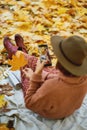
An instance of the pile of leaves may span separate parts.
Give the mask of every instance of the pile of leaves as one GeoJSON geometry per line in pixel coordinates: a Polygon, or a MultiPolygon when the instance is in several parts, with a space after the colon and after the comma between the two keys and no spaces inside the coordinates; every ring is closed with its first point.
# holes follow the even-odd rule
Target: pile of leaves
{"type": "Polygon", "coordinates": [[[3,37],[6,35],[10,36],[14,41],[14,34],[19,33],[24,37],[26,46],[28,50],[38,43],[45,43],[50,44],[50,36],[54,34],[60,34],[58,35],[68,36],[74,34],[82,35],[82,36],[86,38],[87,36],[87,23],[86,25],[87,17],[87,0],[44,0],[4,0],[0,0],[0,35],[0,44],[2,44],[3,37]]]}
{"type": "Polygon", "coordinates": [[[3,40],[4,36],[8,36],[12,39],[13,43],[14,44],[15,44],[14,39],[14,35],[18,33],[23,36],[25,44],[26,47],[30,55],[33,54],[37,56],[38,56],[38,49],[37,45],[40,44],[48,44],[50,52],[50,53],[52,56],[54,55],[50,44],[50,38],[51,36],[57,34],[66,37],[74,34],[79,35],[83,37],[87,40],[87,0],[0,0],[0,50],[1,54],[0,54],[1,56],[4,50],[5,52],[3,45],[3,40]]]}

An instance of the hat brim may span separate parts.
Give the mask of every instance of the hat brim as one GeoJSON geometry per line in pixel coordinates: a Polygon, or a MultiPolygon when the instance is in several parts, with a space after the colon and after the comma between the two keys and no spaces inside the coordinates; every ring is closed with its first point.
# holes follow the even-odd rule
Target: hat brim
{"type": "Polygon", "coordinates": [[[52,36],[51,38],[51,42],[54,52],[57,57],[58,61],[60,62],[63,67],[71,73],[77,76],[79,76],[86,75],[87,73],[87,56],[85,59],[82,65],[78,66],[73,64],[65,58],[60,49],[60,45],[59,47],[61,41],[62,42],[66,39],[60,36],[52,36]]]}

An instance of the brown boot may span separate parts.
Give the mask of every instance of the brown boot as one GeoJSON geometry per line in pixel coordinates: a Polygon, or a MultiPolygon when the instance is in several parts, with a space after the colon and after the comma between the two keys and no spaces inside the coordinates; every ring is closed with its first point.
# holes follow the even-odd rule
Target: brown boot
{"type": "Polygon", "coordinates": [[[8,53],[8,58],[11,59],[13,54],[15,54],[17,52],[18,48],[17,46],[12,45],[12,44],[9,37],[8,36],[4,37],[4,38],[3,42],[4,46],[6,49],[8,53]]]}
{"type": "Polygon", "coordinates": [[[24,40],[21,35],[17,34],[15,36],[15,40],[17,47],[18,45],[18,50],[20,50],[26,53],[28,53],[24,44],[24,40]]]}

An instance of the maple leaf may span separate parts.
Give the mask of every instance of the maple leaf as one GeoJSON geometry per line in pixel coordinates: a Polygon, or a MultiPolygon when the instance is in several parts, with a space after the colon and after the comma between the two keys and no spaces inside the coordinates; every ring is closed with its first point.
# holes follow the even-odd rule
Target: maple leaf
{"type": "Polygon", "coordinates": [[[18,21],[24,22],[29,20],[28,12],[26,11],[22,11],[21,9],[21,11],[17,9],[13,14],[14,18],[18,21]]]}
{"type": "Polygon", "coordinates": [[[55,1],[51,0],[47,1],[49,0],[45,0],[42,2],[46,5],[45,6],[49,8],[51,6],[56,5],[56,1],[54,0],[55,1]]]}
{"type": "Polygon", "coordinates": [[[37,26],[37,31],[44,31],[45,29],[43,25],[39,24],[37,26]]]}
{"type": "Polygon", "coordinates": [[[21,30],[27,31],[31,29],[32,23],[30,22],[15,22],[15,25],[18,26],[18,29],[21,30]]]}
{"type": "Polygon", "coordinates": [[[8,63],[10,66],[11,64],[11,70],[16,71],[14,70],[19,70],[21,66],[22,67],[25,66],[28,62],[23,53],[19,53],[21,52],[19,50],[14,56],[13,54],[11,61],[9,58],[8,63]]]}
{"type": "Polygon", "coordinates": [[[78,1],[70,0],[70,3],[75,7],[77,7],[76,2],[78,1]]]}
{"type": "Polygon", "coordinates": [[[58,14],[62,14],[66,12],[67,9],[63,7],[62,7],[58,10],[58,14]]]}

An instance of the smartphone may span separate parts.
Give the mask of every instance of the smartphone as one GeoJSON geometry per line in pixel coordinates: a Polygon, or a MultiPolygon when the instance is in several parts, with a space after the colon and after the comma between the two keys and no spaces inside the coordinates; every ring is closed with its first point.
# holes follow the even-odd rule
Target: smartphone
{"type": "Polygon", "coordinates": [[[48,48],[47,44],[40,44],[42,45],[38,45],[40,58],[41,63],[43,60],[46,60],[45,66],[51,66],[52,65],[51,60],[51,59],[48,48]]]}

